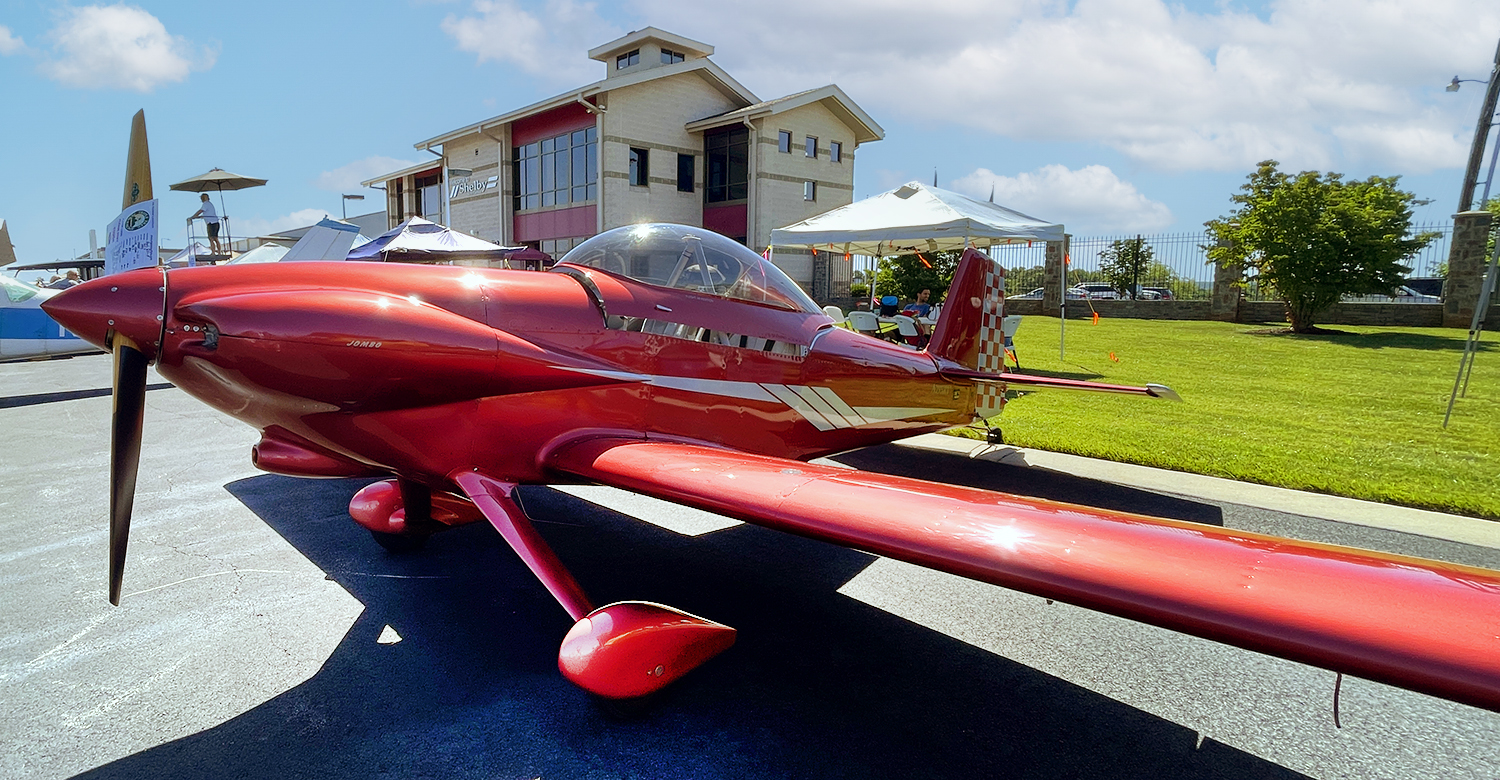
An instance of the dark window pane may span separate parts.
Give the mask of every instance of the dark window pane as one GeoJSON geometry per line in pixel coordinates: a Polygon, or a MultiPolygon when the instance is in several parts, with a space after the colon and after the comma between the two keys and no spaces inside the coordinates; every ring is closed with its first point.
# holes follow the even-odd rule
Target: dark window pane
{"type": "Polygon", "coordinates": [[[686,154],[678,154],[677,189],[682,192],[694,192],[695,156],[686,154]]]}
{"type": "Polygon", "coordinates": [[[778,151],[784,153],[790,153],[792,134],[788,131],[780,131],[778,137],[778,151]]]}
{"type": "MultiPolygon", "coordinates": [[[[577,186],[587,184],[587,171],[588,149],[581,141],[571,149],[571,176],[570,181],[572,185],[577,186]]],[[[582,133],[575,133],[575,138],[582,133]]]]}
{"type": "Polygon", "coordinates": [[[808,136],[805,140],[805,156],[809,158],[817,158],[817,137],[808,136]]]}
{"type": "Polygon", "coordinates": [[[631,148],[630,153],[629,182],[633,185],[647,186],[649,177],[649,159],[648,150],[643,149],[631,148]]]}

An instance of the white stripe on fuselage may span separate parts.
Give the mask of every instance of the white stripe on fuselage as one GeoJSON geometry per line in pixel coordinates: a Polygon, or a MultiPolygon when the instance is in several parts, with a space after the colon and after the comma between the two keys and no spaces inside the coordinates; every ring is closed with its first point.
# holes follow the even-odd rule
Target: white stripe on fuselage
{"type": "Polygon", "coordinates": [[[857,427],[878,423],[918,418],[948,413],[952,409],[916,407],[853,407],[838,396],[834,389],[824,386],[796,386],[645,374],[598,369],[570,368],[566,370],[608,378],[709,395],[766,403],[781,403],[793,409],[820,431],[857,427]]]}

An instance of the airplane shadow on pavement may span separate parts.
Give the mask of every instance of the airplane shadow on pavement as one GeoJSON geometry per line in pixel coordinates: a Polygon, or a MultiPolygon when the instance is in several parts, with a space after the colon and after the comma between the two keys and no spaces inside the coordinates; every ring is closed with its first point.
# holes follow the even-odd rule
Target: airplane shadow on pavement
{"type": "Polygon", "coordinates": [[[216,727],[133,755],[79,775],[86,778],[317,778],[368,777],[517,778],[948,778],[1015,777],[1291,778],[1303,776],[1131,707],[841,595],[836,590],[873,561],[869,555],[744,524],[694,538],[682,536],[547,488],[522,488],[523,502],[545,536],[598,604],[630,598],[662,602],[738,627],[738,644],[663,693],[632,718],[613,717],[560,677],[555,654],[570,621],[491,528],[481,522],[438,535],[421,554],[389,556],[346,516],[347,501],[363,480],[304,480],[267,475],[232,482],[226,488],[364,605],[364,611],[320,670],[308,681],[216,727]],[[403,638],[396,644],[376,643],[387,624],[403,638]]]}

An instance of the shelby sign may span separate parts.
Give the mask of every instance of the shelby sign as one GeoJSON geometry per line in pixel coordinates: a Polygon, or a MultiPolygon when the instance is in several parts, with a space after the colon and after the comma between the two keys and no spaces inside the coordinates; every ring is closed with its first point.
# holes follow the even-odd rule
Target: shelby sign
{"type": "Polygon", "coordinates": [[[485,179],[471,178],[459,179],[450,183],[451,185],[449,199],[456,200],[481,194],[498,187],[498,174],[485,179]]]}

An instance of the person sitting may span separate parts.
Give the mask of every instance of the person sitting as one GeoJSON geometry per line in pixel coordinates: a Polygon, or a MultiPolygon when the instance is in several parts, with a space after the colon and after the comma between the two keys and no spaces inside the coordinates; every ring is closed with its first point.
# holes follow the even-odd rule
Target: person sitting
{"type": "Polygon", "coordinates": [[[909,310],[915,311],[917,317],[927,317],[932,309],[929,300],[931,293],[930,289],[922,289],[918,294],[915,302],[905,307],[909,310]]]}
{"type": "Polygon", "coordinates": [[[879,316],[888,317],[896,315],[899,311],[899,298],[894,295],[886,295],[881,298],[879,316]]]}

